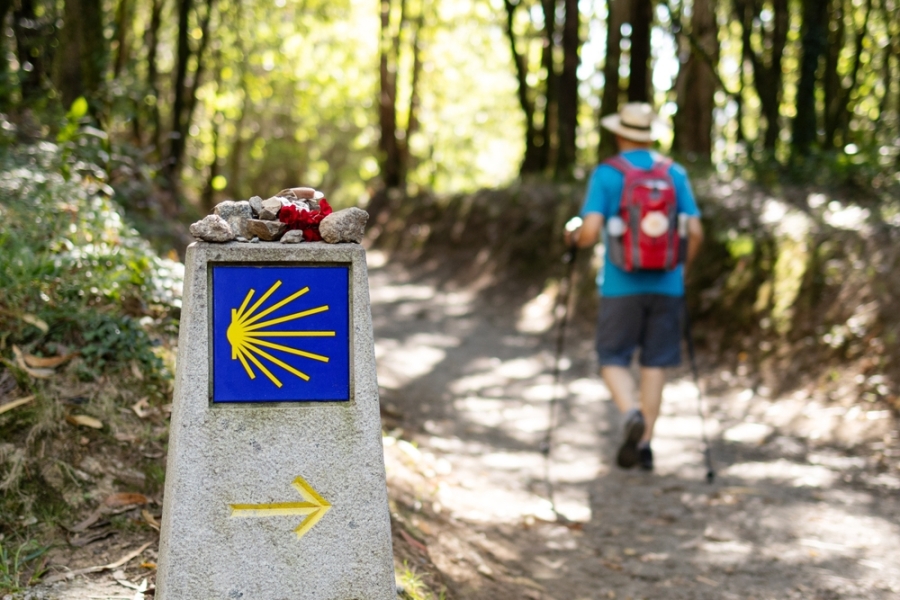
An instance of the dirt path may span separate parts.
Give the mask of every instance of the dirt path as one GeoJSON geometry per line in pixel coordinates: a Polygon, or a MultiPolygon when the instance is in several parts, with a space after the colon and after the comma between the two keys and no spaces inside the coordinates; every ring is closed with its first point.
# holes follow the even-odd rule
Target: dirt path
{"type": "MultiPolygon", "coordinates": [[[[449,600],[593,600],[609,598],[724,599],[884,599],[900,597],[900,476],[897,426],[885,411],[848,408],[812,389],[784,398],[765,398],[762,390],[748,389],[744,373],[704,372],[710,413],[707,423],[719,472],[714,486],[705,483],[695,389],[685,370],[672,375],[655,441],[656,473],[622,472],[610,464],[619,436],[617,415],[596,373],[592,350],[592,326],[582,323],[571,329],[563,364],[563,393],[550,468],[558,511],[573,522],[558,523],[547,498],[546,464],[539,448],[547,426],[549,403],[554,394],[551,297],[486,299],[472,285],[455,289],[434,275],[418,277],[372,252],[370,278],[383,413],[388,434],[385,445],[398,564],[415,580],[446,589],[449,600]]],[[[33,590],[23,597],[36,599],[145,598],[135,587],[148,574],[137,559],[117,570],[33,590]]],[[[85,564],[110,562],[154,537],[146,532],[118,537],[119,545],[85,564]]],[[[140,557],[152,563],[155,546],[140,557]]]]}
{"type": "Polygon", "coordinates": [[[422,561],[440,571],[452,597],[467,600],[517,598],[580,600],[607,598],[863,599],[900,597],[900,479],[896,425],[885,411],[850,408],[802,390],[787,398],[766,398],[746,386],[741,373],[704,373],[704,380],[720,391],[708,394],[711,415],[706,421],[719,471],[714,486],[705,483],[696,392],[686,370],[672,375],[655,441],[656,473],[623,472],[609,463],[619,440],[618,419],[608,393],[595,375],[590,325],[571,329],[562,378],[565,389],[550,471],[558,510],[577,525],[554,524],[544,484],[545,464],[540,451],[552,396],[553,335],[547,297],[517,304],[484,302],[473,291],[444,289],[435,279],[416,279],[398,267],[373,268],[372,290],[382,402],[417,446],[406,466],[425,463],[416,480],[389,451],[389,475],[396,489],[413,488],[403,521],[424,545],[422,561]]]}

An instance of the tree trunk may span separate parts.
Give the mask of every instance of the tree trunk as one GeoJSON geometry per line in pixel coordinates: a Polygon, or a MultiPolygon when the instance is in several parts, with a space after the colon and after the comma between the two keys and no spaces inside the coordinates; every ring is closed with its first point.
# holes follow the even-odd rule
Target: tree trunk
{"type": "MultiPolygon", "coordinates": [[[[206,0],[206,12],[200,28],[201,36],[198,49],[194,53],[196,65],[189,90],[187,94],[187,103],[186,112],[183,118],[183,127],[186,134],[193,122],[193,116],[197,102],[197,93],[207,65],[205,56],[209,45],[210,35],[210,24],[216,0],[206,0]]],[[[219,60],[212,60],[212,68],[216,70],[219,60]]]]}
{"type": "Polygon", "coordinates": [[[834,122],[841,127],[842,135],[842,146],[850,143],[850,123],[852,116],[852,111],[849,105],[851,96],[857,91],[858,82],[865,42],[868,32],[869,22],[873,6],[873,0],[867,0],[864,18],[861,28],[856,34],[853,57],[853,66],[851,71],[849,84],[846,89],[842,89],[840,100],[837,107],[838,115],[834,122]]]}
{"type": "Polygon", "coordinates": [[[745,51],[742,46],[741,55],[742,59],[739,68],[739,88],[738,93],[735,98],[736,104],[736,118],[737,124],[736,139],[737,143],[746,146],[748,141],[743,126],[745,113],[744,104],[744,95],[747,89],[746,80],[746,71],[744,63],[745,51]]]}
{"type": "Polygon", "coordinates": [[[379,145],[382,183],[387,188],[399,188],[401,184],[400,161],[400,151],[397,135],[397,109],[396,105],[397,83],[397,60],[399,52],[399,26],[397,33],[393,34],[391,28],[391,16],[392,0],[381,0],[380,54],[380,82],[379,119],[381,131],[379,145]]]}
{"type": "Polygon", "coordinates": [[[405,187],[408,180],[408,175],[412,166],[412,157],[410,149],[410,142],[413,135],[418,131],[419,125],[418,112],[420,104],[419,86],[423,64],[422,58],[421,37],[425,19],[424,0],[419,14],[414,21],[411,44],[413,56],[413,60],[409,103],[406,120],[407,124],[400,147],[401,186],[405,187]]]}
{"type": "Polygon", "coordinates": [[[55,72],[56,85],[60,92],[63,105],[66,109],[79,97],[84,96],[88,101],[91,114],[100,121],[102,104],[99,96],[104,77],[107,50],[103,33],[103,14],[100,0],[66,0],[63,9],[63,20],[64,24],[59,36],[60,44],[55,72]]]}
{"type": "Polygon", "coordinates": [[[206,213],[211,213],[215,205],[215,194],[214,181],[220,173],[219,156],[219,126],[218,119],[222,117],[222,113],[216,110],[212,123],[212,151],[213,155],[209,166],[209,170],[206,183],[203,190],[201,198],[201,203],[206,213]]]}
{"type": "Polygon", "coordinates": [[[177,0],[178,17],[177,43],[174,87],[173,92],[174,96],[172,107],[169,150],[164,170],[169,188],[171,205],[170,210],[177,213],[180,209],[180,178],[181,162],[186,144],[186,130],[184,120],[187,90],[186,83],[189,62],[192,54],[189,43],[190,25],[190,14],[194,0],[177,0]]]}
{"type": "Polygon", "coordinates": [[[774,152],[780,131],[779,119],[781,95],[783,88],[783,79],[782,62],[789,26],[790,16],[788,0],[774,0],[774,18],[775,24],[772,38],[772,47],[770,64],[766,70],[766,75],[760,83],[762,87],[757,87],[763,106],[766,119],[766,130],[764,140],[764,148],[769,151],[774,152]]]}
{"type": "Polygon", "coordinates": [[[541,0],[542,12],[544,17],[543,46],[541,56],[541,65],[546,74],[544,85],[544,102],[543,120],[536,132],[536,142],[538,146],[539,166],[538,172],[545,173],[555,160],[558,143],[558,112],[559,78],[554,57],[557,33],[556,12],[557,0],[541,0]]]}
{"type": "Polygon", "coordinates": [[[19,79],[23,105],[27,106],[44,97],[44,76],[45,68],[43,47],[39,21],[35,12],[35,0],[19,0],[13,14],[13,29],[16,42],[16,52],[20,70],[19,79]]]}
{"type": "Polygon", "coordinates": [[[535,141],[536,137],[534,106],[529,97],[530,88],[527,82],[527,68],[524,56],[518,50],[513,25],[517,4],[513,4],[510,0],[503,0],[506,11],[506,34],[509,41],[510,49],[516,73],[517,85],[517,95],[525,120],[525,149],[522,163],[520,167],[520,174],[535,173],[540,171],[539,149],[535,141]]]}
{"type": "Polygon", "coordinates": [[[653,5],[652,0],[631,0],[631,8],[630,23],[632,28],[631,35],[630,65],[628,89],[628,102],[652,102],[652,85],[650,69],[651,57],[651,27],[653,19],[653,5]]]}
{"type": "MultiPolygon", "coordinates": [[[[6,36],[5,34],[0,37],[0,70],[0,112],[8,113],[10,110],[10,97],[11,83],[9,79],[9,64],[6,58],[8,51],[6,45],[6,36]]],[[[13,7],[13,0],[0,0],[0,30],[5,32],[7,17],[10,13],[13,7]]]]}
{"type": "MultiPolygon", "coordinates": [[[[604,66],[604,87],[601,101],[600,118],[616,113],[619,109],[620,83],[619,72],[621,60],[621,26],[628,20],[629,8],[628,0],[608,0],[607,33],[606,55],[604,66]]],[[[599,161],[614,155],[617,151],[615,135],[601,127],[598,154],[599,161]]]]}
{"type": "Polygon", "coordinates": [[[824,148],[833,149],[836,143],[835,136],[838,126],[835,120],[839,112],[838,107],[842,90],[841,77],[839,71],[840,55],[845,43],[845,33],[844,12],[845,0],[832,0],[828,4],[828,40],[825,59],[825,66],[822,79],[822,84],[824,96],[824,129],[825,133],[822,143],[824,148]]]}
{"type": "Polygon", "coordinates": [[[118,78],[129,58],[130,49],[128,35],[132,17],[132,0],[119,0],[119,3],[116,14],[116,34],[115,38],[116,46],[116,53],[113,68],[113,79],[118,78]]]}
{"type": "Polygon", "coordinates": [[[147,87],[154,100],[151,107],[152,135],[152,141],[157,157],[161,159],[162,147],[162,120],[159,106],[160,102],[158,86],[158,66],[157,61],[158,57],[159,35],[161,24],[161,17],[165,0],[153,0],[150,23],[145,35],[145,42],[147,46],[147,87]]]}
{"type": "Polygon", "coordinates": [[[827,44],[827,26],[826,21],[828,0],[803,0],[802,41],[802,55],[800,67],[800,79],[797,87],[796,104],[796,114],[793,124],[792,147],[793,154],[800,156],[808,155],[817,137],[817,117],[815,92],[819,63],[827,44]]]}
{"type": "Polygon", "coordinates": [[[715,72],[719,56],[718,30],[716,20],[716,0],[694,0],[691,18],[691,36],[702,49],[705,56],[701,56],[698,50],[692,49],[685,63],[679,71],[677,86],[677,110],[674,120],[673,150],[691,161],[711,163],[713,142],[712,133],[715,102],[714,97],[717,85],[717,78],[715,72]]]}
{"type": "Polygon", "coordinates": [[[63,7],[63,18],[64,24],[59,33],[59,49],[54,70],[55,85],[61,97],[61,101],[66,110],[79,97],[84,96],[84,83],[81,73],[80,57],[82,53],[81,38],[77,25],[79,12],[78,0],[67,0],[63,7]]]}
{"type": "Polygon", "coordinates": [[[78,18],[78,24],[81,35],[81,46],[83,51],[81,57],[81,68],[87,97],[96,117],[99,117],[102,102],[99,96],[100,89],[103,83],[107,60],[107,51],[104,33],[102,0],[79,0],[81,13],[78,18]]]}
{"type": "MultiPolygon", "coordinates": [[[[242,96],[240,113],[234,123],[235,134],[229,148],[228,167],[228,190],[232,197],[246,197],[241,193],[243,172],[242,167],[243,154],[246,144],[244,136],[244,127],[249,111],[250,96],[245,75],[242,71],[241,82],[241,90],[242,96]]],[[[242,69],[247,68],[242,65],[242,69]]]]}
{"type": "Polygon", "coordinates": [[[788,0],[772,0],[773,17],[773,27],[771,33],[764,33],[763,47],[767,50],[768,61],[753,50],[752,41],[754,22],[760,19],[761,6],[755,4],[750,0],[734,0],[733,6],[742,28],[742,45],[746,58],[751,64],[755,89],[760,100],[762,116],[765,120],[763,139],[763,149],[769,153],[774,153],[780,131],[779,119],[781,95],[783,87],[782,64],[790,17],[788,0]]]}
{"type": "MultiPolygon", "coordinates": [[[[891,8],[886,0],[881,0],[881,15],[887,31],[888,41],[883,47],[882,62],[882,79],[883,93],[879,102],[878,116],[876,120],[876,139],[878,139],[878,131],[882,129],[881,125],[887,113],[891,110],[890,106],[891,94],[895,79],[892,64],[896,56],[900,64],[900,32],[895,28],[895,24],[891,18],[891,8]]],[[[900,118],[900,102],[898,102],[897,111],[897,118],[900,118]]],[[[900,90],[898,90],[898,100],[900,100],[900,90]]]]}
{"type": "Polygon", "coordinates": [[[578,8],[578,0],[565,0],[565,16],[562,39],[563,55],[563,65],[559,80],[558,115],[558,145],[555,177],[564,180],[572,178],[572,171],[576,161],[576,141],[579,103],[577,70],[579,65],[579,57],[580,41],[579,37],[580,15],[578,8]]]}

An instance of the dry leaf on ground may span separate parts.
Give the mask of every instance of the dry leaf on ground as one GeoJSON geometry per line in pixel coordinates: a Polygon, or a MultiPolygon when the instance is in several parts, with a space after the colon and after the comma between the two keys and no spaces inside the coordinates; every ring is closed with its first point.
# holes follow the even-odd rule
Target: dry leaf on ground
{"type": "Polygon", "coordinates": [[[143,397],[137,402],[131,406],[132,411],[140,418],[143,419],[152,414],[152,410],[149,404],[147,397],[143,397]]]}
{"type": "Polygon", "coordinates": [[[26,365],[33,368],[49,368],[51,369],[59,366],[70,360],[78,354],[76,351],[62,356],[44,357],[40,357],[30,354],[25,353],[23,357],[26,365]]]}
{"type": "Polygon", "coordinates": [[[98,419],[85,415],[67,415],[65,420],[69,423],[76,426],[82,426],[97,429],[103,429],[103,423],[98,419]]]}
{"type": "Polygon", "coordinates": [[[91,531],[86,533],[73,535],[68,538],[69,544],[75,547],[83,547],[100,540],[105,539],[114,535],[118,532],[111,528],[99,529],[101,530],[91,531]]]}
{"type": "Polygon", "coordinates": [[[41,368],[31,368],[26,363],[22,351],[14,344],[12,348],[15,358],[16,366],[23,371],[33,377],[45,379],[52,376],[56,373],[53,369],[41,368]]]}
{"type": "Polygon", "coordinates": [[[148,504],[148,498],[142,494],[136,493],[126,493],[116,493],[109,496],[104,500],[103,504],[110,507],[114,507],[132,505],[148,504]]]}
{"type": "Polygon", "coordinates": [[[152,528],[157,531],[161,530],[158,522],[154,516],[146,509],[142,509],[141,514],[145,522],[152,528]]]}
{"type": "Polygon", "coordinates": [[[35,399],[34,395],[21,398],[13,401],[2,405],[0,405],[0,415],[6,412],[28,403],[35,399]]]}
{"type": "Polygon", "coordinates": [[[427,548],[424,544],[412,537],[412,536],[402,529],[400,529],[399,532],[401,536],[408,543],[415,548],[423,552],[427,553],[427,548]]]}
{"type": "Polygon", "coordinates": [[[49,327],[46,322],[34,315],[26,313],[18,313],[11,311],[0,309],[2,313],[13,317],[32,325],[41,330],[45,334],[49,331],[49,327]]]}
{"type": "Polygon", "coordinates": [[[49,584],[68,579],[73,579],[75,576],[115,569],[122,566],[139,555],[145,550],[152,545],[153,542],[148,542],[137,549],[124,556],[116,562],[110,564],[94,566],[52,575],[43,579],[43,584],[49,584]]]}

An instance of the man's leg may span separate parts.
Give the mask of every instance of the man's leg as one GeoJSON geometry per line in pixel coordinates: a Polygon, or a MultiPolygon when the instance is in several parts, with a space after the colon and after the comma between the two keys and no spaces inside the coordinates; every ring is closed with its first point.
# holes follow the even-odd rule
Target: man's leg
{"type": "Polygon", "coordinates": [[[597,332],[597,350],[601,368],[601,374],[620,412],[624,414],[623,440],[616,457],[616,464],[625,469],[636,466],[639,461],[638,446],[645,431],[644,419],[637,407],[638,396],[636,383],[629,368],[634,353],[641,335],[643,309],[639,299],[632,297],[604,298],[601,304],[597,332]]]}
{"type": "Polygon", "coordinates": [[[601,375],[611,394],[614,402],[621,413],[625,413],[631,409],[636,408],[635,404],[636,396],[636,388],[634,379],[629,369],[621,366],[603,366],[601,369],[601,375]]]}
{"type": "Polygon", "coordinates": [[[639,445],[645,432],[645,420],[641,412],[635,404],[636,395],[635,382],[629,369],[625,367],[608,365],[601,368],[601,374],[620,412],[624,414],[623,439],[616,456],[616,463],[621,467],[626,469],[631,468],[638,464],[640,460],[639,445]]]}
{"type": "Polygon", "coordinates": [[[654,426],[659,414],[666,376],[664,368],[650,367],[640,367],[640,388],[639,392],[640,402],[640,408],[645,420],[645,430],[640,442],[649,442],[652,438],[654,426]]]}
{"type": "Polygon", "coordinates": [[[650,443],[660,411],[663,389],[666,377],[665,368],[678,365],[680,361],[681,327],[681,317],[683,309],[683,297],[653,296],[650,300],[650,309],[641,346],[641,363],[639,396],[641,408],[646,420],[646,427],[641,439],[638,450],[640,467],[646,470],[653,470],[653,457],[650,443]]]}

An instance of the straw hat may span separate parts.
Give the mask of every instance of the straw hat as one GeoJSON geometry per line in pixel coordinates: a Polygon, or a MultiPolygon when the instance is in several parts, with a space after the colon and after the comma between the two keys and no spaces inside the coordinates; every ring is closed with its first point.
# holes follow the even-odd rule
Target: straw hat
{"type": "Polygon", "coordinates": [[[601,119],[601,125],[605,128],[622,137],[636,142],[651,142],[659,139],[669,128],[668,123],[657,115],[648,103],[638,102],[631,102],[622,106],[618,114],[609,115],[601,119]]]}

